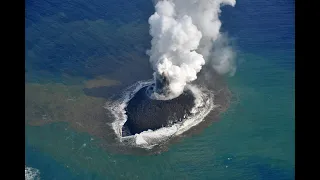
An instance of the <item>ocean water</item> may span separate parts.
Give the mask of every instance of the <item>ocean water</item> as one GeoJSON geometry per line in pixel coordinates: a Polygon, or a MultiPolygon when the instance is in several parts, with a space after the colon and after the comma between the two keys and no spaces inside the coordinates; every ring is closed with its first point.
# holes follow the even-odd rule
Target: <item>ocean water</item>
{"type": "MultiPolygon", "coordinates": [[[[237,52],[237,71],[235,75],[227,78],[228,85],[237,100],[222,116],[220,120],[212,124],[199,134],[185,138],[180,142],[170,146],[168,151],[153,156],[127,155],[106,151],[99,146],[99,139],[79,127],[78,129],[68,123],[76,121],[79,106],[88,102],[93,106],[95,101],[104,102],[103,96],[94,91],[90,91],[82,87],[84,82],[100,77],[105,77],[119,81],[125,86],[143,78],[152,77],[145,50],[149,48],[151,38],[148,34],[149,27],[147,21],[148,17],[154,12],[151,0],[80,0],[61,1],[57,0],[39,1],[26,0],[26,7],[26,97],[34,101],[26,101],[26,136],[25,160],[26,166],[38,169],[40,173],[40,178],[45,180],[86,179],[202,179],[287,180],[295,179],[295,144],[294,140],[295,124],[295,97],[294,16],[294,1],[286,0],[255,1],[239,0],[235,7],[223,7],[221,19],[223,24],[222,30],[228,33],[237,52]],[[74,104],[62,104],[64,97],[76,97],[74,104]],[[43,122],[31,123],[36,116],[42,117],[43,122]],[[87,96],[100,97],[90,101],[87,96]],[[34,94],[43,98],[38,100],[34,94]],[[47,92],[51,88],[55,89],[47,92]]],[[[84,110],[92,108],[89,104],[84,110]]]]}

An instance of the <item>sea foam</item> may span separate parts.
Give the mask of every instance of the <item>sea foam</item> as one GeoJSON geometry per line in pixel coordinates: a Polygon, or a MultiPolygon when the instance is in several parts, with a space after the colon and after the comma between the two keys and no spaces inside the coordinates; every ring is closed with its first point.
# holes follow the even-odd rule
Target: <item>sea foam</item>
{"type": "Polygon", "coordinates": [[[40,180],[40,171],[37,169],[30,167],[25,166],[25,179],[28,180],[40,180]]]}
{"type": "Polygon", "coordinates": [[[112,102],[107,102],[105,108],[109,110],[114,116],[114,120],[111,124],[112,128],[117,136],[120,143],[121,142],[125,142],[129,145],[150,149],[154,146],[165,142],[171,138],[171,137],[179,135],[185,132],[194,126],[195,126],[204,120],[205,117],[216,107],[213,102],[213,93],[207,89],[203,87],[199,87],[196,85],[187,85],[185,88],[191,91],[191,92],[195,98],[195,105],[191,111],[191,115],[188,116],[186,115],[183,121],[172,125],[167,127],[163,127],[159,129],[155,130],[150,130],[144,131],[138,134],[122,137],[122,128],[126,121],[127,121],[127,117],[125,109],[128,103],[141,88],[152,85],[154,81],[152,80],[148,80],[146,81],[139,81],[131,86],[125,89],[120,99],[112,102]]]}

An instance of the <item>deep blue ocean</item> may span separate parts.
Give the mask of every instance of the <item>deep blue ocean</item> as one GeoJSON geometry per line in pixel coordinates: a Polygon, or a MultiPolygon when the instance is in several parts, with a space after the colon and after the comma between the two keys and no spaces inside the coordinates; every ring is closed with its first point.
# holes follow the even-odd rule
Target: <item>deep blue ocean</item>
{"type": "MultiPolygon", "coordinates": [[[[237,53],[237,71],[234,76],[227,78],[229,88],[239,99],[238,103],[232,105],[218,122],[214,123],[199,134],[189,137],[169,147],[168,151],[157,155],[147,156],[124,155],[107,152],[91,144],[93,137],[87,133],[76,131],[63,122],[55,122],[42,125],[30,125],[26,123],[25,165],[40,170],[40,177],[45,180],[94,179],[207,179],[222,180],[226,179],[249,180],[293,180],[295,176],[295,141],[294,137],[295,127],[295,25],[295,2],[291,0],[258,0],[254,1],[238,0],[235,7],[222,7],[221,19],[223,32],[227,32],[237,53]]],[[[84,81],[102,76],[121,81],[124,85],[128,85],[142,77],[152,76],[145,51],[150,45],[149,26],[147,20],[154,11],[152,0],[69,0],[65,1],[55,0],[26,0],[25,5],[26,39],[25,43],[26,57],[25,64],[26,78],[25,85],[31,88],[26,90],[26,97],[32,98],[33,93],[40,96],[45,100],[33,102],[32,106],[26,103],[26,111],[35,117],[37,108],[46,112],[46,108],[51,110],[47,114],[62,121],[72,115],[60,116],[61,109],[69,109],[61,105],[57,105],[65,94],[74,93],[81,98],[88,94],[74,90],[84,81]],[[54,87],[62,94],[55,93],[47,94],[42,89],[54,87]],[[131,65],[136,61],[136,67],[131,65]]]]}

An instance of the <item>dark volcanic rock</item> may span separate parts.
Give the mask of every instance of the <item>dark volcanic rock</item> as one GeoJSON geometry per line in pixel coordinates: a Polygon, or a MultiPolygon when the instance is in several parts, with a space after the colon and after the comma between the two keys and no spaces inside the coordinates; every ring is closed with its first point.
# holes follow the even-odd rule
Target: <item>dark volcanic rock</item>
{"type": "Polygon", "coordinates": [[[128,117],[126,122],[123,127],[123,136],[133,135],[149,129],[154,130],[164,127],[177,122],[182,121],[184,114],[190,114],[190,111],[194,105],[194,97],[190,91],[185,92],[175,99],[163,101],[161,100],[154,100],[149,98],[146,93],[147,86],[138,91],[135,95],[129,102],[125,110],[128,117]]]}

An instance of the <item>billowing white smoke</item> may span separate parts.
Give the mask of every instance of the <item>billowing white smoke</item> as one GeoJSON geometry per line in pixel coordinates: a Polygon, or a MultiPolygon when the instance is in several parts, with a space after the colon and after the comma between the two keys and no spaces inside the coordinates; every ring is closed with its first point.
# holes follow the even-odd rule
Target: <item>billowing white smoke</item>
{"type": "Polygon", "coordinates": [[[232,76],[234,75],[236,71],[235,61],[235,53],[231,46],[229,46],[229,42],[227,36],[224,34],[220,34],[218,39],[217,40],[213,42],[213,47],[208,58],[209,61],[215,71],[220,74],[227,74],[227,73],[232,76]]]}
{"type": "Polygon", "coordinates": [[[150,61],[155,72],[154,75],[155,79],[165,79],[167,90],[163,93],[154,92],[153,97],[157,99],[171,99],[180,95],[183,91],[186,84],[197,79],[197,74],[201,69],[204,64],[210,62],[215,70],[221,74],[230,72],[234,73],[235,69],[233,66],[233,54],[231,49],[227,46],[218,43],[215,49],[215,41],[221,39],[220,29],[221,23],[219,19],[220,5],[235,5],[235,0],[158,0],[155,7],[156,11],[149,19],[150,29],[150,33],[152,37],[152,47],[147,52],[150,57],[150,61]]]}

